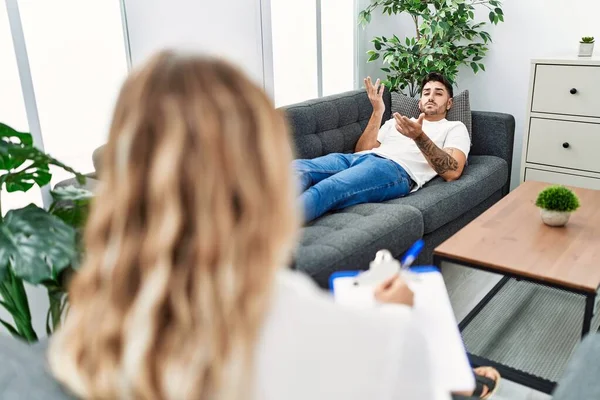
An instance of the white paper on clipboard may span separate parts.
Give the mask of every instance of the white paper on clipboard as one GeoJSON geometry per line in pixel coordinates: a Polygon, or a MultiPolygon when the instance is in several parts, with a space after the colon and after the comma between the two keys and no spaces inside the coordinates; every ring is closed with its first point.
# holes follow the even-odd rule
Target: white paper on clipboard
{"type": "MultiPolygon", "coordinates": [[[[417,328],[425,338],[434,376],[440,387],[445,388],[450,392],[463,391],[469,391],[475,389],[475,382],[473,374],[451,305],[442,275],[432,267],[422,267],[413,269],[420,272],[403,272],[409,286],[413,290],[415,297],[412,311],[417,328]]],[[[354,285],[355,277],[341,277],[332,281],[332,285],[335,301],[344,305],[361,308],[376,307],[377,305],[373,296],[374,286],[370,285],[354,285]]]]}

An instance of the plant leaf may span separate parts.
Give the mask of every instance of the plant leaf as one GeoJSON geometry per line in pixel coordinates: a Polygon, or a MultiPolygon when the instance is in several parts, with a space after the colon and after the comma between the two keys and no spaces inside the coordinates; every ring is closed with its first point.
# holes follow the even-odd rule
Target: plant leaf
{"type": "Polygon", "coordinates": [[[0,171],[7,171],[0,176],[0,189],[2,188],[2,184],[6,183],[6,190],[10,192],[21,191],[25,192],[36,184],[41,187],[49,183],[51,178],[49,165],[54,165],[74,174],[80,184],[85,184],[85,176],[81,174],[57,160],[41,151],[33,146],[33,141],[30,134],[19,132],[4,124],[0,124],[0,171]]]}
{"type": "Polygon", "coordinates": [[[26,169],[15,173],[6,174],[4,181],[6,185],[6,190],[9,192],[15,192],[20,191],[25,192],[36,184],[41,187],[49,183],[52,177],[47,164],[36,164],[34,163],[26,169]]]}
{"type": "Polygon", "coordinates": [[[370,62],[378,59],[380,55],[378,54],[380,53],[375,53],[371,54],[371,55],[368,60],[370,62]]]}
{"type": "Polygon", "coordinates": [[[33,146],[33,139],[31,134],[29,133],[20,132],[3,123],[0,123],[0,137],[3,138],[15,137],[19,138],[22,143],[28,146],[33,146]]]}
{"type": "Polygon", "coordinates": [[[25,208],[9,211],[0,225],[0,280],[3,277],[9,264],[15,276],[33,284],[37,284],[45,280],[55,280],[61,271],[78,260],[78,250],[76,244],[76,231],[59,218],[32,204],[31,204],[25,208]]]}
{"type": "Polygon", "coordinates": [[[17,168],[25,162],[25,159],[16,157],[12,154],[13,149],[24,148],[29,148],[33,147],[33,137],[28,133],[20,132],[5,124],[0,123],[0,170],[10,171],[12,169],[17,168]]]}
{"type": "Polygon", "coordinates": [[[15,314],[17,311],[11,304],[4,301],[0,300],[0,305],[6,309],[11,315],[15,314]]]}
{"type": "Polygon", "coordinates": [[[13,299],[16,306],[17,306],[20,313],[24,318],[30,321],[31,319],[31,314],[27,294],[25,290],[23,282],[21,278],[14,276],[12,279],[12,287],[13,299]]]}
{"type": "Polygon", "coordinates": [[[52,330],[50,326],[50,322],[51,310],[52,312],[51,308],[49,308],[46,315],[46,332],[48,337],[50,337],[52,334],[52,330]]]}
{"type": "Polygon", "coordinates": [[[17,338],[24,339],[24,338],[11,324],[0,318],[0,324],[1,324],[9,331],[11,335],[17,338]]]}
{"type": "Polygon", "coordinates": [[[35,333],[31,324],[31,320],[27,298],[25,297],[24,288],[21,292],[22,285],[22,281],[14,276],[9,269],[4,279],[0,283],[0,294],[3,299],[0,303],[10,314],[14,320],[18,336],[28,341],[35,337],[35,333]],[[18,287],[20,283],[21,288],[18,287]]]}
{"type": "Polygon", "coordinates": [[[59,327],[61,319],[62,313],[63,298],[66,297],[64,292],[60,288],[56,287],[48,287],[47,293],[48,291],[49,307],[47,321],[47,332],[53,332],[59,327]]]}

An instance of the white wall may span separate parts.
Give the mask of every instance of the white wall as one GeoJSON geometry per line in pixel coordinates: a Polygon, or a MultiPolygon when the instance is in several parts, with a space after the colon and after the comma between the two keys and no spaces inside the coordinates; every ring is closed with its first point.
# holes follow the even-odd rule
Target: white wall
{"type": "Polygon", "coordinates": [[[132,59],[134,66],[144,60],[155,52],[166,47],[213,54],[224,57],[241,67],[260,84],[264,84],[263,69],[261,14],[261,0],[214,1],[210,0],[123,0],[125,5],[132,59]]]}
{"type": "MultiPolygon", "coordinates": [[[[469,70],[462,70],[458,80],[458,90],[469,89],[472,109],[510,113],[516,118],[515,144],[512,177],[513,188],[518,184],[530,70],[530,60],[534,58],[573,56],[577,54],[579,38],[583,36],[594,36],[600,40],[600,25],[597,18],[600,13],[600,2],[593,0],[504,0],[503,7],[505,22],[488,28],[493,40],[487,56],[483,61],[488,71],[475,75],[469,70]]],[[[361,32],[361,42],[364,47],[366,42],[375,35],[408,32],[413,33],[410,19],[401,19],[378,15],[374,17],[368,29],[361,32]]],[[[367,66],[365,62],[361,62],[362,72],[384,77],[374,62],[367,66]]],[[[483,9],[478,13],[484,21],[487,14],[483,9]]],[[[595,54],[600,55],[600,49],[597,43],[595,54]]]]}

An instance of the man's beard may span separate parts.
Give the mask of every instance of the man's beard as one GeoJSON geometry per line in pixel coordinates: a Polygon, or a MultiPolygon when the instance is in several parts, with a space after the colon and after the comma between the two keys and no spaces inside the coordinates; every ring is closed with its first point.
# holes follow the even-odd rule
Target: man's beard
{"type": "Polygon", "coordinates": [[[424,105],[423,110],[422,112],[426,115],[434,115],[443,114],[443,110],[445,109],[445,105],[443,106],[438,106],[432,103],[428,103],[424,105]],[[434,107],[429,108],[427,104],[430,104],[434,107]]]}

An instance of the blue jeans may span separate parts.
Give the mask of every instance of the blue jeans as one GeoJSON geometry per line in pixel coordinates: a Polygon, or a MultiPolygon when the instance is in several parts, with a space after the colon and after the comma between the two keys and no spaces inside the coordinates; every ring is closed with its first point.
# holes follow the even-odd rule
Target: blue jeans
{"type": "Polygon", "coordinates": [[[352,205],[369,202],[379,202],[407,195],[411,191],[412,180],[406,171],[397,163],[379,156],[372,153],[360,154],[351,154],[334,153],[318,158],[297,160],[293,161],[293,167],[298,177],[301,195],[299,200],[303,209],[306,223],[332,210],[341,209],[352,205]]]}

